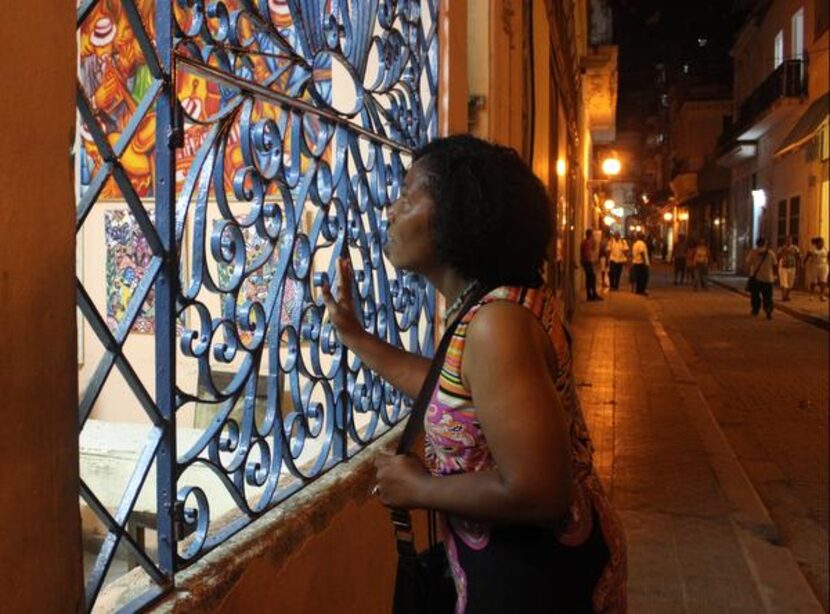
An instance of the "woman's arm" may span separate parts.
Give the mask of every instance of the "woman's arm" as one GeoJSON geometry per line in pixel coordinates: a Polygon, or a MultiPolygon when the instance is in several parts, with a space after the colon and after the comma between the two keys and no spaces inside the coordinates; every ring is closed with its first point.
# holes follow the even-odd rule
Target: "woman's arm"
{"type": "Polygon", "coordinates": [[[352,298],[353,272],[349,261],[339,257],[337,262],[338,270],[338,286],[336,300],[327,286],[322,287],[323,298],[333,324],[338,331],[344,344],[359,357],[364,364],[406,395],[413,398],[419,393],[429,369],[430,360],[396,347],[365,331],[357,316],[352,298]]]}
{"type": "Polygon", "coordinates": [[[430,476],[416,459],[406,456],[384,456],[377,461],[381,501],[392,507],[423,508],[434,509],[465,517],[497,522],[550,523],[562,517],[568,509],[571,494],[570,449],[566,417],[550,373],[553,359],[553,351],[546,334],[534,316],[521,306],[505,302],[495,302],[481,308],[468,327],[462,369],[462,376],[472,392],[474,405],[496,467],[492,470],[437,477],[430,476]]]}

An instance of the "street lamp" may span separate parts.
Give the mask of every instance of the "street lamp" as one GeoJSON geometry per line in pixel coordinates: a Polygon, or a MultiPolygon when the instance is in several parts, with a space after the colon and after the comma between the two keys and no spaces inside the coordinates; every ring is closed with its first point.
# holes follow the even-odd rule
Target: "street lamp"
{"type": "Polygon", "coordinates": [[[603,223],[604,221],[605,225],[610,227],[610,226],[616,222],[616,220],[613,216],[609,215],[607,215],[603,218],[603,223]]]}
{"type": "Polygon", "coordinates": [[[619,174],[621,170],[621,163],[619,159],[614,156],[610,156],[602,161],[601,168],[602,172],[607,176],[611,177],[619,174]]]}
{"type": "Polygon", "coordinates": [[[670,212],[665,212],[663,215],[663,219],[667,222],[668,222],[672,221],[673,217],[673,214],[670,212]]]}
{"type": "Polygon", "coordinates": [[[604,202],[604,209],[607,211],[612,211],[616,206],[616,202],[612,199],[606,199],[604,202]]]}

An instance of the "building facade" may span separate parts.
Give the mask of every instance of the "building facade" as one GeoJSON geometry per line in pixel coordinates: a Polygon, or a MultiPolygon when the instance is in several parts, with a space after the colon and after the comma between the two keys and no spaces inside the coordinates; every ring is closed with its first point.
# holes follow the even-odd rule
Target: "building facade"
{"type": "Polygon", "coordinates": [[[792,235],[802,251],[808,249],[812,237],[828,237],[828,206],[827,193],[828,167],[827,138],[828,79],[828,5],[822,0],[776,0],[756,3],[739,33],[732,51],[735,72],[732,121],[719,140],[718,163],[732,171],[727,234],[734,269],[746,273],[745,255],[759,237],[765,237],[774,246],[782,244],[787,235],[792,235]]]}

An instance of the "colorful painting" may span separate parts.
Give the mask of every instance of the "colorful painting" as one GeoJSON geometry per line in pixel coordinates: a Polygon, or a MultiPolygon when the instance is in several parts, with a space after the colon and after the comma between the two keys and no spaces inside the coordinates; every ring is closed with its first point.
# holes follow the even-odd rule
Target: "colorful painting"
{"type": "MultiPolygon", "coordinates": [[[[272,257],[256,270],[252,271],[242,284],[238,298],[238,305],[242,305],[248,302],[259,302],[264,305],[266,301],[270,284],[274,276],[279,258],[279,249],[275,249],[272,257]]],[[[285,283],[283,294],[283,302],[280,314],[280,324],[289,324],[294,316],[302,307],[301,289],[300,282],[288,279],[285,283]]],[[[246,241],[246,262],[250,264],[260,257],[264,249],[268,246],[268,242],[252,231],[247,228],[244,232],[246,241]]],[[[221,287],[227,287],[230,283],[231,267],[227,265],[219,265],[218,270],[218,281],[221,287]]],[[[250,338],[250,333],[242,332],[241,337],[246,343],[250,338]]],[[[283,235],[280,241],[285,241],[288,235],[283,235]]],[[[223,317],[230,317],[232,314],[223,314],[223,317]]]]}
{"type": "MultiPolygon", "coordinates": [[[[105,216],[106,266],[106,319],[111,330],[115,331],[125,314],[134,291],[143,277],[152,259],[152,252],[133,215],[127,210],[106,210],[105,216]]],[[[154,291],[150,290],[141,311],[135,321],[132,330],[138,333],[151,334],[155,332],[155,300],[154,291]]],[[[147,211],[151,218],[153,211],[147,211]]]]}
{"type": "MultiPolygon", "coordinates": [[[[100,0],[79,28],[79,80],[92,108],[92,112],[111,146],[117,143],[154,81],[120,0],[100,0]]],[[[181,70],[177,72],[176,92],[184,114],[184,141],[176,156],[176,175],[177,189],[181,187],[195,157],[211,128],[211,121],[224,103],[223,96],[230,97],[234,94],[199,76],[181,70]]],[[[155,183],[154,152],[156,122],[154,109],[151,105],[119,160],[139,197],[152,197],[155,183]]],[[[292,72],[289,61],[279,58],[275,48],[274,54],[250,55],[255,79],[262,82],[279,71],[279,77],[270,85],[272,89],[288,94],[292,72]]],[[[79,128],[79,181],[81,192],[89,185],[102,163],[102,157],[87,126],[81,120],[79,128]]],[[[238,123],[229,132],[225,150],[226,188],[231,189],[234,170],[243,165],[238,123]]],[[[293,40],[293,25],[284,0],[270,0],[271,18],[286,39],[293,40]]],[[[154,39],[154,0],[134,0],[150,39],[154,39]]],[[[123,200],[121,190],[111,177],[105,184],[98,198],[110,200],[123,200]]],[[[256,104],[254,120],[266,117],[279,120],[282,110],[274,105],[256,104]]],[[[328,74],[314,74],[318,87],[330,92],[330,70],[328,74]]],[[[246,20],[242,21],[244,39],[255,34],[246,20]]],[[[291,142],[284,142],[284,154],[290,155],[291,142]]],[[[187,12],[177,8],[177,16],[184,19],[187,12]]],[[[258,44],[268,47],[270,43],[264,37],[258,44]]],[[[299,98],[310,101],[309,93],[303,93],[299,98]]],[[[328,160],[332,154],[327,150],[323,157],[328,160]]],[[[230,1],[229,9],[236,8],[236,2],[230,1]]],[[[303,167],[309,162],[304,158],[303,167]]]]}

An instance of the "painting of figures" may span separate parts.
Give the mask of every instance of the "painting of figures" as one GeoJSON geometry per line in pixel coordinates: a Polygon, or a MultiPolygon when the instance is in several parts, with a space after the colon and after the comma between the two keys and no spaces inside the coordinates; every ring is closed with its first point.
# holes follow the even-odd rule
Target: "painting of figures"
{"type": "MultiPolygon", "coordinates": [[[[237,302],[240,306],[248,302],[259,302],[265,305],[269,289],[275,274],[279,257],[279,243],[270,258],[260,267],[250,272],[242,283],[237,302]]],[[[299,282],[286,278],[280,315],[280,324],[287,324],[291,322],[294,316],[302,307],[301,287],[299,282]]],[[[247,228],[244,232],[246,247],[246,261],[247,265],[260,259],[264,250],[270,248],[268,242],[247,228]]],[[[227,288],[230,282],[231,270],[230,265],[218,265],[218,280],[221,287],[227,288]]],[[[241,330],[241,339],[246,342],[250,339],[250,333],[241,330]]],[[[223,317],[231,317],[232,314],[224,313],[223,317]]],[[[287,240],[285,234],[281,241],[287,240]]]]}
{"type": "MultiPolygon", "coordinates": [[[[152,257],[152,252],[133,215],[127,210],[106,210],[105,214],[106,268],[106,320],[111,330],[115,331],[125,314],[134,291],[143,277],[152,257]]],[[[154,293],[151,289],[141,311],[135,321],[132,328],[134,332],[150,334],[155,333],[154,293]]],[[[152,218],[152,210],[148,212],[152,218]]]]}

